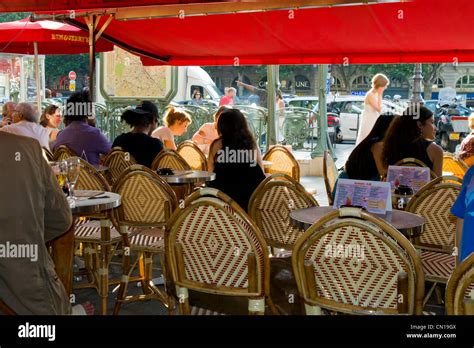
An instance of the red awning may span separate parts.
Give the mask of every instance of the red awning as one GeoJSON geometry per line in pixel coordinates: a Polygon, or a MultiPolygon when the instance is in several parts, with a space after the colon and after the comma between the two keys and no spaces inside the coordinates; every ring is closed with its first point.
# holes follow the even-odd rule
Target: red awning
{"type": "MultiPolygon", "coordinates": [[[[123,20],[113,19],[104,33],[104,37],[126,49],[162,59],[156,62],[144,58],[146,64],[189,65],[307,64],[335,64],[449,62],[454,63],[474,62],[474,0],[447,1],[443,0],[416,0],[412,2],[371,4],[290,10],[277,10],[262,12],[223,14],[166,18],[123,20]]],[[[84,18],[76,17],[72,22],[84,26],[84,18]]],[[[124,18],[124,10],[118,17],[124,18]]]]}
{"type": "MultiPolygon", "coordinates": [[[[27,19],[17,21],[0,23],[0,53],[34,54],[34,42],[38,42],[38,54],[68,54],[89,53],[89,33],[71,25],[53,21],[43,21],[31,22],[27,19]]],[[[95,48],[97,52],[109,51],[113,49],[113,44],[100,38],[95,48]]]]}

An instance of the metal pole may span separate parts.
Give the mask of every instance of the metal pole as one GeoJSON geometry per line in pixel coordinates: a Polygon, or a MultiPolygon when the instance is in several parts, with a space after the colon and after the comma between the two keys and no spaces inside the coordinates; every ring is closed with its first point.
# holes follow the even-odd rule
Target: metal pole
{"type": "Polygon", "coordinates": [[[276,94],[277,82],[279,67],[278,65],[267,65],[267,82],[268,80],[267,89],[267,107],[268,111],[267,126],[267,142],[266,146],[268,151],[270,145],[276,144],[276,123],[275,118],[276,100],[276,94]]]}
{"type": "Polygon", "coordinates": [[[94,102],[96,97],[95,88],[95,65],[96,67],[95,58],[95,26],[96,16],[91,14],[88,18],[87,24],[89,29],[89,90],[91,101],[94,102]]]}
{"type": "Polygon", "coordinates": [[[411,102],[416,103],[422,103],[423,99],[421,95],[422,90],[421,83],[423,78],[422,73],[422,66],[420,63],[416,63],[414,69],[414,74],[413,79],[414,83],[412,96],[411,101],[411,102]]]}
{"type": "Polygon", "coordinates": [[[327,116],[326,93],[326,82],[328,71],[328,66],[325,64],[321,65],[318,65],[318,82],[319,96],[318,101],[319,109],[319,113],[317,121],[318,123],[318,141],[316,146],[311,154],[311,158],[319,157],[323,156],[325,151],[328,150],[327,133],[327,116]]]}
{"type": "Polygon", "coordinates": [[[38,46],[37,42],[34,42],[34,60],[35,70],[36,90],[36,99],[38,111],[41,115],[42,110],[41,105],[42,100],[41,91],[40,73],[39,68],[38,50],[38,46]]]}

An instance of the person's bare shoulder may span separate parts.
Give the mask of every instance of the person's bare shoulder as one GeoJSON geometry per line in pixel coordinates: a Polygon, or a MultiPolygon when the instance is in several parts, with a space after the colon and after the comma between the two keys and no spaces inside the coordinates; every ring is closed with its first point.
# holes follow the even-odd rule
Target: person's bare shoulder
{"type": "Polygon", "coordinates": [[[441,146],[440,146],[434,142],[433,142],[428,146],[427,151],[428,153],[433,155],[436,156],[443,156],[444,152],[441,146]]]}

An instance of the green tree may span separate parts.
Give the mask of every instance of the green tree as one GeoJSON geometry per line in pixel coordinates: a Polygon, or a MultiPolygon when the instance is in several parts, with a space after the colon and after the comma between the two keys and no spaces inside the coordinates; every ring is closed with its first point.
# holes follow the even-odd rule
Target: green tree
{"type": "Polygon", "coordinates": [[[11,12],[9,13],[0,13],[0,23],[7,22],[9,22],[23,19],[29,16],[31,14],[27,12],[11,12]]]}

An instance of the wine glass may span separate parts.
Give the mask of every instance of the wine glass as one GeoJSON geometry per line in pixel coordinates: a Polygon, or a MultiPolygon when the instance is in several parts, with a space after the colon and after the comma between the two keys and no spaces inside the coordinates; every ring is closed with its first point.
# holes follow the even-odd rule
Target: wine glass
{"type": "Polygon", "coordinates": [[[75,197],[75,193],[74,189],[78,179],[80,171],[81,166],[80,159],[77,157],[72,157],[65,160],[66,168],[66,176],[68,183],[69,189],[69,193],[71,198],[76,199],[75,197]]]}
{"type": "Polygon", "coordinates": [[[56,177],[58,183],[62,190],[67,194],[68,194],[68,190],[66,186],[66,179],[67,169],[64,161],[60,162],[49,162],[50,165],[56,177]]]}

